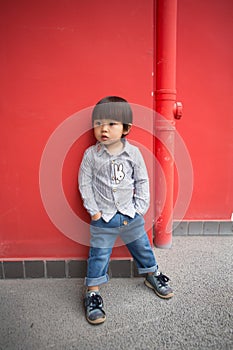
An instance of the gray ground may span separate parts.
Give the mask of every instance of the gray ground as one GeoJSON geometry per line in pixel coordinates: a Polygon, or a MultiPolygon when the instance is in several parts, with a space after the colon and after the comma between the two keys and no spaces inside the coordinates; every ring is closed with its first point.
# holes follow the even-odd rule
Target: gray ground
{"type": "Polygon", "coordinates": [[[158,298],[153,291],[145,287],[142,278],[113,279],[101,289],[107,315],[107,320],[104,324],[97,326],[90,325],[86,322],[82,305],[83,283],[82,279],[46,279],[24,280],[0,280],[0,350],[7,350],[41,350],[54,349],[58,350],[75,349],[87,350],[92,349],[122,349],[126,350],[161,349],[183,349],[188,350],[205,349],[233,349],[232,293],[233,289],[232,265],[233,247],[233,237],[216,237],[174,237],[173,246],[170,250],[155,249],[156,256],[161,270],[171,278],[175,296],[170,300],[163,300],[158,298]]]}

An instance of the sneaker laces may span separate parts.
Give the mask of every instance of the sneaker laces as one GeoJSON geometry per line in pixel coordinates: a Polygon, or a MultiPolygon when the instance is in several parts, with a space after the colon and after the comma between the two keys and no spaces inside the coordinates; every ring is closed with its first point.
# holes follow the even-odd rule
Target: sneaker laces
{"type": "Polygon", "coordinates": [[[102,311],[103,303],[102,297],[98,294],[91,294],[88,298],[87,302],[87,306],[88,306],[92,309],[90,310],[99,309],[102,311]]]}
{"type": "Polygon", "coordinates": [[[158,281],[159,281],[162,286],[167,286],[167,283],[170,279],[165,275],[160,272],[161,273],[157,276],[155,276],[158,281]]]}

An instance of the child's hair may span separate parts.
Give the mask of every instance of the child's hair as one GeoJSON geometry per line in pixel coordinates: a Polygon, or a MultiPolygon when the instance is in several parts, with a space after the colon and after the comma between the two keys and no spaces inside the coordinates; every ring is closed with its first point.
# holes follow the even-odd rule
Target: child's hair
{"type": "Polygon", "coordinates": [[[99,101],[94,108],[92,114],[92,124],[96,120],[106,119],[110,119],[115,121],[122,122],[123,126],[123,129],[126,133],[129,129],[129,125],[132,125],[133,115],[132,110],[129,103],[123,98],[116,96],[107,96],[99,101]]]}

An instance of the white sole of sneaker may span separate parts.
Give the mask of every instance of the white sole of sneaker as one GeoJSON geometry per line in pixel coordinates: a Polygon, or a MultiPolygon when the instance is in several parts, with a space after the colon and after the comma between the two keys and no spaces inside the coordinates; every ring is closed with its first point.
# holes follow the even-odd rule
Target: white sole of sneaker
{"type": "Polygon", "coordinates": [[[99,319],[93,320],[89,320],[91,319],[86,318],[89,323],[93,325],[97,325],[105,322],[106,318],[106,316],[104,317],[99,319]]]}
{"type": "Polygon", "coordinates": [[[156,294],[158,296],[161,298],[165,299],[169,299],[173,297],[174,295],[174,293],[173,292],[166,295],[163,295],[157,292],[153,286],[146,280],[145,279],[144,283],[147,287],[153,290],[156,294]]]}

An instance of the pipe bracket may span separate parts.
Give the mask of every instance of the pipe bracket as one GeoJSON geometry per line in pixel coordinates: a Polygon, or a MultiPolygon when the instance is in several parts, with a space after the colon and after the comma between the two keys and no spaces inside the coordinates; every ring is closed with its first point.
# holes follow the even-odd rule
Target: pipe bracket
{"type": "Polygon", "coordinates": [[[183,106],[181,102],[175,102],[173,108],[173,110],[174,118],[178,120],[181,119],[183,112],[183,106]]]}

